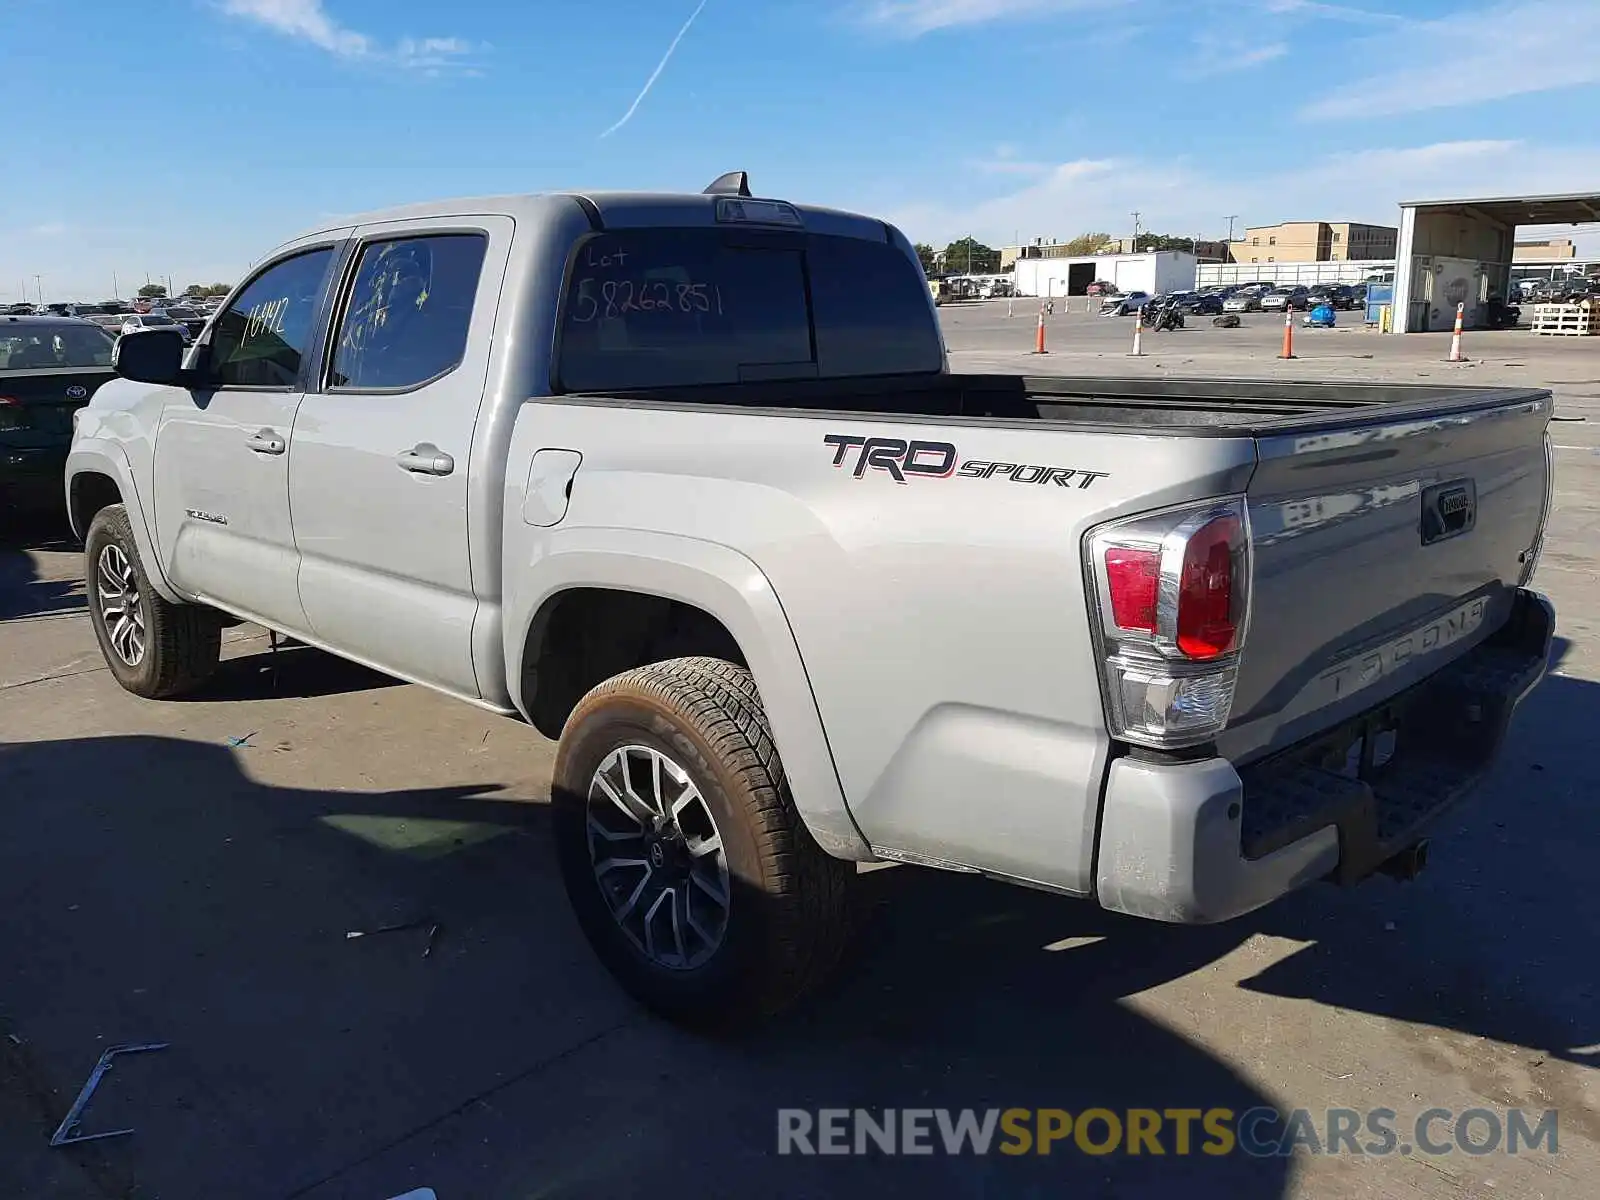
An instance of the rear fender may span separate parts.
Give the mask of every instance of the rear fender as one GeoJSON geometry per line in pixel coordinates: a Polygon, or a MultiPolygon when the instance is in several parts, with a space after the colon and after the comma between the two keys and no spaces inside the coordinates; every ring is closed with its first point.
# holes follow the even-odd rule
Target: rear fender
{"type": "Polygon", "coordinates": [[[751,559],[725,546],[675,535],[630,530],[582,528],[536,531],[519,525],[513,532],[535,538],[528,546],[507,547],[505,603],[505,671],[513,703],[527,717],[529,709],[521,693],[521,656],[535,616],[547,600],[563,590],[580,587],[609,588],[658,596],[696,607],[720,621],[737,641],[757,684],[799,813],[820,846],[834,857],[863,861],[874,857],[848,810],[812,689],[792,629],[769,579],[751,559]]]}

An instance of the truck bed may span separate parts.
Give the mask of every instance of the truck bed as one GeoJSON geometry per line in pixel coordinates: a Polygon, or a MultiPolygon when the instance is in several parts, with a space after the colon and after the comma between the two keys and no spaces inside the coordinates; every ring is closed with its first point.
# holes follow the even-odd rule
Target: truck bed
{"type": "MultiPolygon", "coordinates": [[[[1553,402],[1548,390],[1420,385],[1175,379],[954,375],[790,380],[634,393],[602,402],[756,415],[874,417],[973,430],[962,442],[980,445],[977,429],[1038,434],[1025,452],[1008,443],[1017,462],[1117,461],[1116,437],[1203,438],[1253,443],[1253,464],[1244,487],[1254,549],[1250,626],[1229,729],[1219,741],[1222,753],[1240,764],[1271,755],[1386,700],[1447,665],[1501,628],[1537,557],[1550,479],[1545,430],[1553,402]]],[[[1153,455],[1134,479],[1153,505],[1179,501],[1153,455]]],[[[1062,529],[1061,550],[1076,555],[1078,539],[1062,529]]],[[[1138,494],[1123,499],[1123,511],[1138,511],[1138,494]]],[[[1146,461],[1137,446],[1129,446],[1127,462],[1146,461]]],[[[1121,513],[1080,514],[1087,523],[1121,513]]],[[[989,503],[1026,502],[1009,493],[989,503]]]]}
{"type": "Polygon", "coordinates": [[[1033,421],[1051,427],[1108,431],[1158,426],[1167,434],[1268,436],[1286,433],[1304,434],[1370,422],[1439,417],[1536,399],[1546,394],[1537,389],[1463,387],[1419,384],[1309,383],[1250,380],[950,374],[763,381],[705,387],[662,388],[610,393],[618,399],[701,407],[733,407],[774,412],[873,414],[966,423],[1033,421]]]}

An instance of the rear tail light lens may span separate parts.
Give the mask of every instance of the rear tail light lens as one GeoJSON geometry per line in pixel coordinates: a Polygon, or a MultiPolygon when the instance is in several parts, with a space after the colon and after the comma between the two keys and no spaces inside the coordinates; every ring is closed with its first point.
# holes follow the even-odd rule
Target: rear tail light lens
{"type": "Polygon", "coordinates": [[[1158,551],[1119,547],[1112,547],[1105,551],[1105,565],[1114,625],[1120,629],[1155,634],[1157,627],[1157,615],[1160,556],[1158,551]]]}
{"type": "Polygon", "coordinates": [[[1155,748],[1177,748],[1210,740],[1227,726],[1247,624],[1250,571],[1248,520],[1242,497],[1157,512],[1099,527],[1088,535],[1087,555],[1096,601],[1095,621],[1108,722],[1114,737],[1155,748]]]}
{"type": "Polygon", "coordinates": [[[1214,518],[1189,538],[1184,551],[1178,589],[1176,644],[1186,657],[1203,661],[1217,658],[1233,649],[1237,636],[1237,621],[1233,593],[1233,548],[1242,541],[1242,523],[1233,515],[1214,518]]]}

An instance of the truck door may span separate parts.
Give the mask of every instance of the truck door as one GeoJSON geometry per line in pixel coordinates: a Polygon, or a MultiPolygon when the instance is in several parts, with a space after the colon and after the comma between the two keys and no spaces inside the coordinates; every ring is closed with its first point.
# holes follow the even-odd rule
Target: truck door
{"type": "Polygon", "coordinates": [[[337,298],[325,365],[298,410],[289,469],[289,493],[299,558],[299,594],[314,636],[334,648],[385,670],[468,697],[479,697],[470,638],[477,609],[469,541],[469,461],[488,368],[490,344],[512,227],[508,218],[470,218],[441,223],[396,222],[357,229],[357,247],[337,298]]]}
{"type": "Polygon", "coordinates": [[[328,244],[296,249],[270,263],[252,278],[213,323],[194,361],[203,374],[194,389],[168,387],[154,457],[154,503],[159,551],[167,577],[188,593],[288,632],[305,633],[307,623],[297,595],[298,559],[291,530],[288,486],[289,438],[303,387],[302,375],[336,255],[332,240],[328,244]]]}

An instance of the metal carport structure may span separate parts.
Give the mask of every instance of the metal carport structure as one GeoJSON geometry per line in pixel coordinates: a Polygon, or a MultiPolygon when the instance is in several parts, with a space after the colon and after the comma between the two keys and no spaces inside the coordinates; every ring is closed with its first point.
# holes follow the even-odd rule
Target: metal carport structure
{"type": "Polygon", "coordinates": [[[1465,305],[1465,324],[1470,328],[1483,324],[1485,302],[1491,294],[1508,297],[1516,231],[1519,226],[1593,223],[1600,220],[1600,193],[1404,202],[1401,207],[1393,303],[1395,332],[1421,332],[1451,329],[1458,302],[1465,305]]]}

